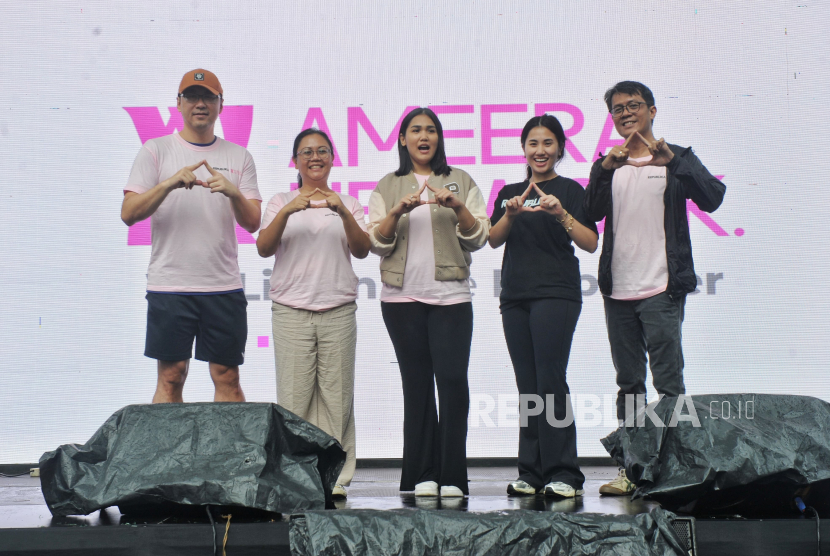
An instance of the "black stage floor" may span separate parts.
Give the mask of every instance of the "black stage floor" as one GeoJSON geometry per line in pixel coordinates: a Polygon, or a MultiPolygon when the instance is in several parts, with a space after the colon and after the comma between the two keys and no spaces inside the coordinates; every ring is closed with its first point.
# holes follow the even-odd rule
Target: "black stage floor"
{"type": "MultiPolygon", "coordinates": [[[[43,500],[38,479],[28,477],[0,478],[0,554],[125,555],[212,554],[211,528],[208,519],[184,519],[171,516],[140,520],[129,519],[113,508],[86,516],[53,519],[43,500]]],[[[542,497],[508,497],[505,493],[507,483],[515,478],[516,468],[469,467],[470,497],[463,499],[446,500],[414,497],[413,493],[399,493],[398,488],[400,469],[358,469],[348,492],[348,500],[336,503],[339,509],[416,509],[479,512],[506,511],[518,509],[561,512],[586,512],[622,515],[647,512],[658,504],[645,501],[632,501],[625,497],[599,496],[598,487],[616,475],[618,469],[611,467],[582,467],[586,476],[585,495],[574,500],[552,501],[542,497]]],[[[698,555],[737,554],[816,554],[816,526],[814,521],[802,519],[752,520],[746,519],[699,520],[696,525],[698,555]]],[[[278,521],[253,521],[232,518],[227,545],[228,553],[237,556],[245,554],[289,554],[287,515],[278,521]]],[[[823,552],[830,555],[830,525],[822,524],[823,552]]],[[[225,528],[225,520],[217,520],[216,529],[220,544],[225,528]]]]}

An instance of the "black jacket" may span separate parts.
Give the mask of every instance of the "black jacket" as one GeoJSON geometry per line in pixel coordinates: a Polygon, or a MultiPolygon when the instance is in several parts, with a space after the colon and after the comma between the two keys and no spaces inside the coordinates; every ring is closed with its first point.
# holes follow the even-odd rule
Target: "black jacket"
{"type": "MultiPolygon", "coordinates": [[[[691,199],[702,210],[709,213],[714,212],[723,202],[726,186],[708,171],[692,151],[691,147],[685,148],[669,144],[670,148],[675,155],[666,167],[667,184],[664,196],[664,225],[666,240],[666,251],[669,277],[667,291],[671,297],[681,296],[696,290],[697,282],[694,267],[687,214],[686,199],[691,199]]],[[[593,163],[584,201],[584,211],[588,218],[596,222],[606,218],[602,250],[599,265],[598,285],[603,295],[610,296],[612,292],[612,280],[611,266],[614,243],[613,226],[612,181],[614,170],[604,170],[601,158],[593,163]]]]}

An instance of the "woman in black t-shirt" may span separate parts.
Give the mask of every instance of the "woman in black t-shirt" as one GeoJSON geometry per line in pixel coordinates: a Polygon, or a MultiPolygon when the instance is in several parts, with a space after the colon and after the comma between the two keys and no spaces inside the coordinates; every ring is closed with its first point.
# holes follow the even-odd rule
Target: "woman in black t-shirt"
{"type": "Polygon", "coordinates": [[[506,243],[501,276],[500,305],[506,341],[512,362],[520,396],[538,396],[524,406],[530,408],[553,401],[553,416],[546,410],[527,418],[527,426],[521,427],[519,445],[519,478],[508,485],[507,492],[512,495],[532,495],[544,489],[546,497],[572,498],[583,494],[584,476],[577,465],[576,432],[566,379],[566,370],[573,336],[582,305],[581,282],[579,264],[572,244],[588,252],[595,252],[599,236],[595,224],[584,216],[582,209],[584,190],[577,182],[556,174],[555,166],[563,158],[566,139],[560,122],[554,116],[544,115],[527,121],[521,135],[521,142],[528,164],[526,181],[506,186],[499,193],[491,219],[490,244],[494,249],[506,243]]]}

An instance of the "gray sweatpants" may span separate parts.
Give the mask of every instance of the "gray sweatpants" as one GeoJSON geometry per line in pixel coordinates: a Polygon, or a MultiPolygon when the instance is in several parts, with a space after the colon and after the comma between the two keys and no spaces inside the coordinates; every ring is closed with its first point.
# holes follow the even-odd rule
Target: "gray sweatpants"
{"type": "Polygon", "coordinates": [[[279,405],[318,427],[339,441],[347,455],[345,464],[336,483],[349,486],[356,467],[354,402],[354,376],[357,334],[356,319],[356,303],[352,302],[323,312],[316,312],[292,308],[272,302],[272,324],[277,375],[277,397],[279,405]]]}
{"type": "Polygon", "coordinates": [[[686,393],[683,378],[684,362],[681,343],[682,338],[681,331],[684,315],[686,296],[671,298],[666,292],[641,300],[620,300],[604,297],[606,322],[613,363],[616,370],[616,381],[619,388],[616,405],[618,420],[625,420],[625,394],[646,395],[646,366],[647,360],[651,369],[653,384],[658,393],[667,396],[677,396],[686,393]]]}

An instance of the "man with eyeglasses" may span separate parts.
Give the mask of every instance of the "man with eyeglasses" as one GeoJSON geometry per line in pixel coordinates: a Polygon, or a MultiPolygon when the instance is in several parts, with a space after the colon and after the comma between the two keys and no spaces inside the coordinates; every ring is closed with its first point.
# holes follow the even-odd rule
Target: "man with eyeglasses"
{"type": "MultiPolygon", "coordinates": [[[[655,139],[651,128],[657,111],[652,92],[642,83],[624,80],[608,90],[604,97],[617,131],[626,141],[593,164],[584,202],[584,211],[594,222],[606,218],[598,279],[604,302],[608,335],[618,386],[617,415],[620,426],[631,425],[637,402],[645,403],[647,360],[658,395],[677,396],[685,393],[681,333],[686,295],[696,289],[697,281],[693,263],[686,203],[689,198],[703,211],[714,212],[723,201],[725,186],[704,167],[692,150],[655,139]]],[[[599,488],[601,494],[626,495],[636,488],[621,468],[617,478],[599,488]]]]}
{"type": "Polygon", "coordinates": [[[194,337],[196,341],[196,358],[209,363],[209,371],[215,387],[214,401],[246,401],[239,383],[239,365],[243,364],[247,332],[247,305],[237,259],[236,223],[252,234],[259,228],[261,201],[254,162],[248,150],[214,135],[214,125],[223,107],[223,89],[217,77],[209,71],[197,69],[185,74],[180,83],[177,107],[182,116],[183,129],[167,136],[147,141],[138,153],[124,192],[121,215],[128,227],[151,216],[152,246],[148,273],[147,294],[148,308],[145,356],[157,359],[158,377],[153,403],[182,402],[182,391],[188,372],[194,337]]]}

